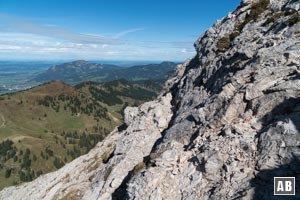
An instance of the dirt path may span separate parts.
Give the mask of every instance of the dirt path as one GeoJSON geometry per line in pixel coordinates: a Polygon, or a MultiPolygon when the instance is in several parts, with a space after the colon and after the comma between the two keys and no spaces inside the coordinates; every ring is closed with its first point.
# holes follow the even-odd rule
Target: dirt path
{"type": "Polygon", "coordinates": [[[109,112],[108,113],[108,114],[115,122],[120,123],[121,121],[115,117],[109,112]]]}
{"type": "Polygon", "coordinates": [[[2,118],[2,125],[1,123],[0,128],[3,128],[5,126],[5,122],[6,122],[4,117],[1,113],[0,115],[1,120],[2,118]]]}

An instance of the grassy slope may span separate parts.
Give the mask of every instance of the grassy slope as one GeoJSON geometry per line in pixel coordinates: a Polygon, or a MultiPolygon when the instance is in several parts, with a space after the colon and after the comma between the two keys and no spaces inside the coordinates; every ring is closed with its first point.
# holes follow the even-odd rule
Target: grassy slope
{"type": "MultiPolygon", "coordinates": [[[[105,137],[114,127],[122,123],[122,111],[126,105],[136,105],[141,103],[154,97],[156,93],[154,91],[161,89],[156,85],[152,85],[152,89],[145,89],[146,87],[151,88],[149,83],[145,83],[133,84],[123,80],[104,84],[90,83],[80,84],[75,88],[58,81],[54,81],[34,88],[29,90],[7,95],[0,96],[0,142],[9,139],[13,141],[17,151],[16,153],[17,159],[10,158],[4,162],[0,160],[0,189],[6,186],[20,183],[20,171],[25,173],[29,170],[20,167],[23,162],[24,152],[28,149],[31,151],[29,157],[31,161],[30,171],[34,170],[35,174],[31,179],[37,178],[37,172],[44,173],[52,171],[56,169],[53,163],[56,156],[63,163],[68,162],[81,154],[85,153],[92,147],[80,147],[79,143],[79,139],[74,136],[68,137],[61,132],[72,133],[76,131],[80,137],[84,131],[87,135],[91,134],[105,137]],[[59,100],[58,96],[62,94],[79,99],[81,103],[80,107],[84,107],[89,104],[95,106],[93,112],[88,114],[81,110],[72,111],[68,104],[74,105],[68,101],[59,100]],[[40,101],[50,96],[53,97],[55,105],[60,107],[58,113],[55,108],[41,104],[40,101]],[[101,99],[101,96],[96,96],[90,91],[96,91],[96,94],[105,93],[108,100],[113,99],[120,99],[122,103],[109,105],[107,101],[101,99]],[[106,117],[95,117],[96,109],[105,110],[106,117]],[[5,172],[9,169],[13,169],[10,177],[5,179],[5,172]],[[128,95],[129,91],[140,92],[144,95],[128,95]],[[47,146],[53,152],[53,156],[48,155],[46,151],[47,146]]],[[[93,146],[99,139],[91,142],[93,146]]]]}

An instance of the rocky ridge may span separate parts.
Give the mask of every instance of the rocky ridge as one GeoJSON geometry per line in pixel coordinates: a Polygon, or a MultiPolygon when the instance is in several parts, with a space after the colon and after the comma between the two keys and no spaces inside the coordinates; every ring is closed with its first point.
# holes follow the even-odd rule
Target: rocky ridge
{"type": "MultiPolygon", "coordinates": [[[[164,90],[157,100],[146,103],[137,108],[126,108],[125,113],[126,124],[118,128],[108,137],[89,153],[75,160],[56,172],[45,175],[30,183],[4,189],[0,193],[0,199],[141,199],[277,199],[273,195],[273,176],[295,176],[298,182],[300,178],[300,70],[300,0],[244,0],[236,10],[217,22],[195,41],[196,56],[178,67],[175,76],[168,80],[164,90]]],[[[300,184],[296,182],[296,199],[300,197],[300,184]]]]}

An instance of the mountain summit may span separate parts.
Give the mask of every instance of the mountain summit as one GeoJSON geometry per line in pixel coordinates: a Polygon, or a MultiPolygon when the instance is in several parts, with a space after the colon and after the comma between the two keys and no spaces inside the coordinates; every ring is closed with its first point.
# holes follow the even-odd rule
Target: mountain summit
{"type": "Polygon", "coordinates": [[[125,124],[114,131],[87,154],[75,160],[59,170],[43,176],[32,182],[4,189],[0,194],[1,199],[107,199],[252,199],[273,199],[273,176],[296,176],[296,199],[300,199],[299,169],[300,149],[300,129],[299,125],[300,113],[300,70],[300,14],[300,2],[293,0],[244,0],[236,10],[217,22],[194,43],[197,53],[194,57],[178,67],[175,76],[167,81],[164,92],[155,100],[136,107],[125,108],[125,124]]]}

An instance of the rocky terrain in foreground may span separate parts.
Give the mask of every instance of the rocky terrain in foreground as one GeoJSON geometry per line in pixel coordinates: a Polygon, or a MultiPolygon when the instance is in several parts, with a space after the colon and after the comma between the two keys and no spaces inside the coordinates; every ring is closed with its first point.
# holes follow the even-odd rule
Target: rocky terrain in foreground
{"type": "Polygon", "coordinates": [[[300,199],[300,100],[300,18],[299,14],[300,2],[295,0],[244,0],[236,10],[217,22],[195,41],[196,56],[178,67],[175,76],[167,81],[164,92],[155,100],[144,104],[136,108],[130,107],[125,110],[125,124],[119,127],[87,154],[82,156],[55,172],[44,175],[32,182],[18,186],[6,188],[0,192],[0,199],[151,199],[268,199],[277,199],[273,194],[273,176],[296,176],[296,194],[293,199],[300,199]]]}

